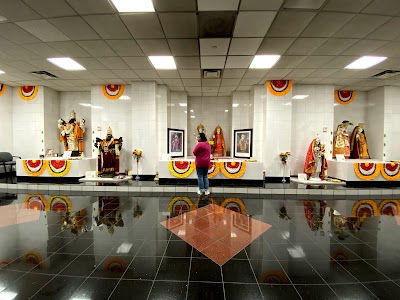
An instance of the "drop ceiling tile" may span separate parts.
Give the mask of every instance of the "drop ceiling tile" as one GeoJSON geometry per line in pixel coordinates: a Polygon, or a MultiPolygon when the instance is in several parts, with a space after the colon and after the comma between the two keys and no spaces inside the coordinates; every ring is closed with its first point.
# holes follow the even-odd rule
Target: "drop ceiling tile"
{"type": "Polygon", "coordinates": [[[385,15],[395,16],[399,14],[400,14],[400,8],[399,1],[395,0],[378,0],[380,1],[375,0],[364,9],[363,8],[362,13],[370,14],[385,15]]]}
{"type": "Polygon", "coordinates": [[[109,70],[96,70],[96,74],[99,78],[106,79],[114,78],[119,77],[111,71],[109,70]]]}
{"type": "Polygon", "coordinates": [[[201,70],[199,69],[195,69],[191,70],[178,70],[181,78],[183,79],[186,78],[201,78],[201,70]]]}
{"type": "Polygon", "coordinates": [[[170,49],[169,47],[166,39],[143,39],[139,40],[136,40],[139,45],[144,53],[148,56],[156,56],[171,55],[170,49]]]}
{"type": "Polygon", "coordinates": [[[153,0],[153,4],[155,8],[155,10],[159,12],[166,11],[196,11],[196,0],[176,0],[172,1],[158,0],[153,0]]]}
{"type": "Polygon", "coordinates": [[[322,79],[320,78],[306,78],[302,79],[299,83],[300,84],[316,84],[322,79]]]}
{"type": "Polygon", "coordinates": [[[352,46],[340,54],[343,55],[354,55],[361,56],[366,55],[377,49],[382,47],[383,46],[388,43],[387,41],[371,40],[360,40],[352,46]]]}
{"type": "MultiPolygon", "coordinates": [[[[67,78],[65,79],[57,79],[52,80],[53,82],[59,86],[64,87],[70,87],[75,85],[73,84],[67,80],[66,79],[69,79],[67,78]]],[[[60,76],[59,76],[59,77],[63,78],[60,76]]],[[[55,73],[54,75],[56,75],[55,73]]],[[[76,78],[75,76],[74,78],[76,78]]]]}
{"type": "Polygon", "coordinates": [[[82,15],[91,14],[99,14],[116,13],[117,11],[110,4],[109,0],[84,0],[86,1],[78,0],[66,0],[72,7],[75,10],[80,14],[82,15]]]}
{"type": "Polygon", "coordinates": [[[113,70],[128,70],[131,68],[119,57],[101,57],[97,59],[102,62],[101,63],[105,65],[108,69],[113,70]]]}
{"type": "Polygon", "coordinates": [[[221,86],[235,86],[239,85],[241,79],[239,78],[223,78],[221,82],[221,86]]]}
{"type": "Polygon", "coordinates": [[[333,78],[325,78],[321,79],[318,83],[319,84],[336,84],[338,80],[333,78]]]}
{"type": "Polygon", "coordinates": [[[139,69],[146,70],[153,70],[154,68],[150,62],[147,57],[122,57],[122,58],[131,68],[135,70],[139,69]]]}
{"type": "Polygon", "coordinates": [[[98,59],[90,57],[91,58],[74,58],[74,60],[75,60],[87,69],[90,70],[106,69],[106,68],[98,59]]]}
{"type": "Polygon", "coordinates": [[[73,71],[71,72],[79,78],[87,80],[90,79],[98,79],[98,77],[92,72],[88,70],[84,70],[80,71],[73,71]]]}
{"type": "Polygon", "coordinates": [[[217,93],[219,89],[219,86],[214,87],[208,86],[203,86],[202,88],[202,92],[213,93],[217,93]]]}
{"type": "Polygon", "coordinates": [[[260,79],[265,76],[269,69],[248,69],[245,74],[243,78],[256,78],[260,79]]]}
{"type": "MultiPolygon", "coordinates": [[[[328,61],[332,60],[333,57],[331,56],[311,56],[307,58],[297,66],[300,68],[319,68],[326,64],[328,61]]],[[[337,66],[333,68],[338,68],[338,66],[337,66]]]]}
{"type": "Polygon", "coordinates": [[[340,69],[323,69],[321,68],[314,71],[314,72],[308,75],[308,77],[319,78],[324,78],[329,76],[334,73],[338,71],[340,69]]]}
{"type": "Polygon", "coordinates": [[[300,35],[300,34],[312,20],[316,14],[315,12],[288,11],[282,11],[278,13],[278,14],[270,28],[267,34],[268,37],[296,37],[300,35]]]}
{"type": "Polygon", "coordinates": [[[15,46],[8,46],[2,50],[5,52],[5,53],[16,57],[19,59],[31,60],[34,59],[40,59],[41,57],[30,51],[18,45],[13,45],[15,46]]]}
{"type": "Polygon", "coordinates": [[[183,85],[186,87],[201,87],[201,79],[199,78],[197,79],[182,79],[183,85]]]}
{"type": "Polygon", "coordinates": [[[354,79],[348,78],[344,79],[344,80],[340,78],[336,78],[334,79],[338,79],[337,80],[336,84],[345,86],[348,85],[352,85],[357,83],[360,82],[360,79],[354,79]]]}
{"type": "Polygon", "coordinates": [[[80,17],[76,16],[77,17],[70,17],[56,18],[48,19],[48,21],[61,31],[71,39],[74,40],[83,40],[98,39],[100,38],[98,34],[80,17]]]}
{"type": "Polygon", "coordinates": [[[263,38],[233,38],[230,45],[229,50],[229,55],[255,55],[261,44],[263,40],[263,38]]]}
{"type": "Polygon", "coordinates": [[[334,34],[344,25],[351,19],[355,16],[354,14],[344,13],[339,13],[321,12],[313,19],[301,34],[302,37],[330,37],[334,34]]]}
{"type": "Polygon", "coordinates": [[[194,87],[190,86],[185,86],[185,90],[188,92],[201,93],[202,91],[202,90],[201,86],[194,87]]]}
{"type": "Polygon", "coordinates": [[[331,38],[323,44],[317,50],[313,52],[313,55],[337,55],[341,53],[348,48],[355,44],[360,39],[355,39],[335,38],[331,38]]]}
{"type": "Polygon", "coordinates": [[[63,55],[58,51],[52,47],[45,43],[36,43],[34,44],[30,44],[22,45],[24,48],[32,52],[41,57],[45,58],[58,57],[62,57],[63,55]]]}
{"type": "Polygon", "coordinates": [[[181,79],[163,79],[164,83],[168,85],[168,86],[183,87],[183,83],[182,83],[181,79]]]}
{"type": "Polygon", "coordinates": [[[198,97],[203,95],[202,92],[190,92],[189,91],[188,96],[193,97],[198,97]]]}
{"type": "Polygon", "coordinates": [[[46,20],[42,19],[40,20],[24,21],[14,23],[16,24],[41,40],[45,42],[61,41],[65,41],[70,40],[69,38],[49,22],[46,20]]]}
{"type": "Polygon", "coordinates": [[[239,0],[217,0],[219,1],[211,0],[197,0],[198,6],[198,10],[201,11],[230,11],[230,10],[234,11],[238,10],[239,0]]]}
{"type": "Polygon", "coordinates": [[[351,38],[362,38],[378,28],[390,19],[390,17],[373,15],[365,15],[359,14],[342,27],[334,36],[336,37],[351,38]]]}
{"type": "Polygon", "coordinates": [[[168,39],[168,43],[171,50],[173,56],[195,56],[199,55],[199,51],[198,40],[196,39],[168,39]]]}
{"type": "Polygon", "coordinates": [[[76,12],[63,0],[24,0],[29,6],[41,15],[46,18],[55,17],[76,15],[76,12]]]}
{"type": "Polygon", "coordinates": [[[167,38],[197,38],[197,21],[195,13],[160,13],[159,16],[164,32],[167,38]]]}
{"type": "Polygon", "coordinates": [[[395,70],[400,70],[400,58],[392,58],[388,59],[379,64],[380,67],[384,69],[395,70]]]}
{"type": "Polygon", "coordinates": [[[352,12],[359,12],[368,5],[371,1],[372,0],[355,0],[351,1],[345,0],[329,0],[329,1],[322,9],[322,10],[327,11],[331,11],[352,12]]]}
{"type": "Polygon", "coordinates": [[[131,39],[129,40],[106,40],[106,43],[120,56],[144,56],[144,54],[135,40],[131,39]]]}
{"type": "Polygon", "coordinates": [[[38,19],[42,17],[38,14],[21,0],[0,0],[0,5],[1,9],[0,11],[0,15],[6,18],[8,22],[11,22],[27,20],[38,19]]]}
{"type": "Polygon", "coordinates": [[[117,56],[117,54],[112,50],[110,46],[109,46],[102,40],[94,40],[92,41],[78,41],[77,43],[94,57],[96,57],[117,56]]]}
{"type": "Polygon", "coordinates": [[[340,70],[334,73],[329,76],[331,78],[346,78],[350,77],[354,74],[358,72],[360,70],[344,69],[338,69],[340,70]]]}
{"type": "Polygon", "coordinates": [[[216,92],[203,92],[202,95],[204,97],[213,97],[218,96],[218,93],[216,92]]]}
{"type": "Polygon", "coordinates": [[[202,79],[202,86],[209,87],[219,87],[221,82],[221,79],[202,79]]]}
{"type": "Polygon", "coordinates": [[[237,18],[233,35],[235,37],[264,37],[271,25],[277,13],[273,11],[264,11],[250,12],[240,11],[237,18]]]}
{"type": "Polygon", "coordinates": [[[69,80],[69,82],[76,86],[82,87],[91,86],[91,85],[88,81],[80,79],[75,79],[77,80],[69,80]]]}
{"type": "Polygon", "coordinates": [[[177,92],[184,92],[185,90],[185,88],[184,87],[168,86],[170,90],[170,91],[177,92]]]}
{"type": "Polygon", "coordinates": [[[250,91],[252,89],[252,85],[246,85],[248,86],[241,85],[235,90],[238,91],[250,91]]]}
{"type": "Polygon", "coordinates": [[[184,69],[200,69],[200,60],[198,56],[194,57],[174,57],[174,59],[179,70],[184,69]]]}
{"type": "Polygon", "coordinates": [[[125,24],[121,20],[118,15],[112,14],[114,15],[93,15],[83,16],[84,20],[104,39],[130,39],[132,36],[126,28],[125,24]]]}
{"type": "Polygon", "coordinates": [[[371,77],[385,70],[381,69],[364,69],[366,70],[361,70],[353,75],[353,78],[369,79],[374,81],[375,80],[381,81],[381,79],[372,79],[371,77]]]}
{"type": "Polygon", "coordinates": [[[272,68],[274,69],[270,69],[265,76],[269,78],[274,78],[271,80],[277,80],[281,79],[287,75],[293,70],[291,69],[278,69],[272,68]]]}
{"type": "Polygon", "coordinates": [[[333,57],[330,61],[323,65],[324,68],[332,68],[334,69],[347,67],[346,66],[360,57],[356,56],[335,56],[337,57],[333,57]]]}
{"type": "Polygon", "coordinates": [[[393,40],[400,37],[400,31],[397,29],[400,28],[400,17],[396,17],[398,18],[393,18],[389,20],[389,21],[378,28],[365,37],[368,39],[385,40],[393,40]]]}
{"type": "Polygon", "coordinates": [[[201,68],[204,69],[220,69],[224,68],[226,57],[224,56],[202,56],[200,57],[201,63],[201,68]]]}
{"type": "Polygon", "coordinates": [[[295,42],[291,45],[285,53],[285,55],[309,55],[312,53],[325,42],[328,40],[325,38],[297,38],[295,42]]]}
{"type": "Polygon", "coordinates": [[[33,43],[37,43],[41,41],[33,35],[27,32],[18,26],[12,23],[2,23],[4,24],[0,24],[0,35],[15,43],[20,44],[33,43]]]}
{"type": "Polygon", "coordinates": [[[122,20],[134,38],[138,39],[143,38],[163,38],[165,37],[160,23],[158,18],[156,14],[152,13],[145,13],[141,14],[128,14],[120,16],[122,20]]]}
{"type": "Polygon", "coordinates": [[[375,55],[391,57],[400,57],[400,42],[390,42],[378,49],[370,52],[371,55],[375,55]]]}
{"type": "Polygon", "coordinates": [[[66,56],[71,57],[88,57],[92,56],[81,47],[79,45],[72,41],[68,41],[64,42],[51,42],[46,44],[54,48],[66,56]]]}
{"type": "Polygon", "coordinates": [[[250,65],[254,57],[255,56],[228,56],[226,62],[225,67],[228,68],[248,68],[250,65]]]}
{"type": "Polygon", "coordinates": [[[226,55],[229,47],[230,39],[231,38],[211,38],[209,39],[200,39],[200,55],[204,56],[213,55],[226,55]]]}
{"type": "Polygon", "coordinates": [[[75,74],[69,71],[59,70],[55,71],[50,72],[56,76],[60,79],[54,80],[57,85],[64,86],[71,86],[73,85],[68,83],[70,82],[64,80],[75,79],[80,79],[75,74]]]}
{"type": "Polygon", "coordinates": [[[4,84],[6,83],[4,82],[14,81],[18,81],[22,80],[22,78],[12,75],[11,75],[7,73],[3,74],[2,73],[0,77],[1,79],[1,83],[4,84]]]}
{"type": "Polygon", "coordinates": [[[307,58],[307,56],[282,56],[274,66],[274,68],[287,68],[292,69],[296,68],[299,64],[307,58]]]}
{"type": "Polygon", "coordinates": [[[267,54],[281,55],[286,51],[295,40],[295,38],[264,38],[264,39],[259,48],[257,52],[258,55],[269,55],[267,54]]]}
{"type": "Polygon", "coordinates": [[[218,92],[218,97],[225,97],[230,96],[233,94],[230,92],[218,92]]]}
{"type": "Polygon", "coordinates": [[[223,72],[223,78],[242,78],[247,70],[246,68],[240,69],[233,69],[225,68],[223,72]]]}
{"type": "Polygon", "coordinates": [[[227,93],[235,91],[237,88],[237,86],[221,86],[219,89],[219,93],[227,93]]]}
{"type": "Polygon", "coordinates": [[[162,79],[167,78],[167,79],[180,78],[180,76],[177,70],[157,70],[157,72],[162,79]]]}
{"type": "Polygon", "coordinates": [[[290,72],[286,77],[289,78],[301,78],[301,79],[306,77],[310,74],[314,72],[317,69],[303,69],[297,68],[290,72]]]}
{"type": "Polygon", "coordinates": [[[101,79],[88,79],[87,81],[91,83],[93,85],[103,85],[107,83],[105,80],[101,79]]]}
{"type": "Polygon", "coordinates": [[[240,83],[240,86],[250,86],[258,84],[258,83],[260,80],[260,78],[243,78],[240,83]]]}
{"type": "Polygon", "coordinates": [[[113,74],[114,72],[119,77],[123,79],[135,79],[139,78],[136,73],[132,70],[113,70],[113,74]]]}
{"type": "Polygon", "coordinates": [[[135,70],[135,72],[140,78],[144,79],[148,79],[159,78],[159,77],[158,73],[154,70],[135,70]]]}
{"type": "Polygon", "coordinates": [[[254,11],[263,10],[277,10],[281,7],[284,0],[270,0],[266,1],[254,0],[242,0],[240,6],[240,10],[250,10],[254,11]]]}

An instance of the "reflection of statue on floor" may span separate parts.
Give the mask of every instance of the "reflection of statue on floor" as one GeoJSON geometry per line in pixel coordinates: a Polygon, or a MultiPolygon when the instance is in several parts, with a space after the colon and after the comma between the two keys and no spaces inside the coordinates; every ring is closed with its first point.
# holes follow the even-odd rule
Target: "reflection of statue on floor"
{"type": "Polygon", "coordinates": [[[112,236],[114,232],[114,227],[124,227],[124,224],[120,210],[120,201],[119,197],[109,196],[99,197],[99,213],[98,217],[95,217],[96,225],[98,226],[103,225],[107,226],[108,231],[112,236]]]}
{"type": "Polygon", "coordinates": [[[119,162],[120,150],[122,147],[122,136],[118,139],[114,139],[110,126],[107,131],[107,134],[105,139],[96,138],[95,148],[98,148],[98,175],[108,175],[110,176],[119,175],[119,162]]]}
{"type": "Polygon", "coordinates": [[[213,140],[214,144],[212,149],[212,153],[214,157],[221,157],[225,155],[225,146],[224,135],[221,127],[218,125],[215,129],[213,135],[213,140]]]}
{"type": "Polygon", "coordinates": [[[367,140],[364,131],[364,123],[359,123],[354,129],[352,133],[350,141],[351,143],[351,153],[350,157],[356,159],[368,159],[370,158],[368,150],[367,140]]]}
{"type": "Polygon", "coordinates": [[[79,231],[83,232],[87,232],[88,230],[86,226],[83,225],[85,224],[86,210],[84,209],[74,213],[66,212],[66,215],[62,217],[62,232],[66,229],[70,229],[72,234],[73,234],[78,237],[79,231]]]}
{"type": "Polygon", "coordinates": [[[354,125],[348,121],[343,121],[342,123],[338,125],[334,136],[333,145],[333,158],[335,158],[337,153],[338,154],[343,154],[347,159],[350,158],[350,144],[349,135],[347,131],[347,126],[352,125],[354,125]]]}
{"type": "Polygon", "coordinates": [[[320,229],[322,234],[323,232],[323,217],[324,219],[325,212],[327,205],[325,201],[321,200],[304,200],[303,204],[304,206],[304,211],[307,223],[312,231],[316,231],[320,229]]]}
{"type": "Polygon", "coordinates": [[[81,154],[84,152],[83,136],[85,131],[85,120],[83,119],[79,122],[76,121],[76,114],[73,110],[70,115],[70,118],[68,122],[66,122],[62,119],[58,119],[58,128],[61,130],[60,135],[60,142],[64,142],[64,150],[77,151],[81,154]]]}
{"type": "Polygon", "coordinates": [[[315,179],[317,178],[323,180],[325,179],[325,173],[328,167],[328,165],[325,156],[325,146],[321,143],[319,138],[315,138],[310,144],[306,156],[304,167],[304,171],[307,175],[307,179],[315,179]]]}

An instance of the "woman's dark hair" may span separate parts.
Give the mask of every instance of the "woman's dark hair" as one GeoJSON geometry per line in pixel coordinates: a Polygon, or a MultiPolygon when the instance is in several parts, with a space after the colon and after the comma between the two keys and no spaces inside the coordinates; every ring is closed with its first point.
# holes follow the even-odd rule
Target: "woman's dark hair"
{"type": "Polygon", "coordinates": [[[199,135],[201,143],[202,142],[206,142],[207,140],[207,139],[204,133],[200,133],[199,135]]]}

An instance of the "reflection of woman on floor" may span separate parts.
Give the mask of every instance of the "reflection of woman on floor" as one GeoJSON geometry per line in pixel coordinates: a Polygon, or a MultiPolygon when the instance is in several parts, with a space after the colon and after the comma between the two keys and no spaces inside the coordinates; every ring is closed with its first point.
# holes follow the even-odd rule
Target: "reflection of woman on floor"
{"type": "Polygon", "coordinates": [[[95,216],[95,220],[98,226],[103,225],[107,226],[108,231],[112,236],[114,232],[114,227],[124,227],[124,222],[123,222],[121,213],[119,209],[120,204],[119,197],[106,196],[104,197],[99,197],[99,218],[95,216]]]}

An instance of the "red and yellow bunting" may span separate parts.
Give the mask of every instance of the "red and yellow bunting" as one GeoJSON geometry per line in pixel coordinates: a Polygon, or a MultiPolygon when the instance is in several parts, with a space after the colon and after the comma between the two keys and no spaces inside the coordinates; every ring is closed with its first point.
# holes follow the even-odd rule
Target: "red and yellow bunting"
{"type": "Polygon", "coordinates": [[[227,198],[221,203],[221,207],[228,209],[241,214],[246,214],[246,208],[242,200],[238,198],[227,198]]]}
{"type": "Polygon", "coordinates": [[[231,162],[221,162],[220,165],[221,171],[225,177],[230,178],[240,178],[245,173],[246,169],[246,162],[241,162],[233,161],[231,162]]]}
{"type": "Polygon", "coordinates": [[[17,88],[21,99],[25,101],[29,101],[35,98],[38,92],[38,86],[21,86],[17,88]]]}
{"type": "Polygon", "coordinates": [[[107,85],[103,85],[102,88],[103,95],[107,98],[111,100],[116,100],[120,98],[123,94],[124,92],[124,86],[123,84],[119,85],[115,84],[111,84],[107,85]]]}
{"type": "Polygon", "coordinates": [[[382,164],[374,163],[354,163],[354,170],[356,174],[360,179],[367,180],[372,180],[378,176],[382,167],[382,164]]]}
{"type": "Polygon", "coordinates": [[[377,204],[372,200],[359,200],[353,205],[352,212],[352,216],[364,219],[365,218],[379,215],[379,212],[377,204]]]}
{"type": "Polygon", "coordinates": [[[46,165],[46,161],[42,160],[22,160],[22,164],[25,171],[28,175],[33,176],[39,176],[44,172],[46,165]]]}
{"type": "Polygon", "coordinates": [[[379,211],[381,215],[397,216],[400,215],[400,202],[397,200],[390,199],[388,200],[382,200],[378,207],[378,211],[379,211]]]}
{"type": "Polygon", "coordinates": [[[355,99],[355,95],[356,95],[355,91],[337,90],[336,89],[334,93],[336,101],[340,104],[346,105],[351,103],[355,99]]]}
{"type": "Polygon", "coordinates": [[[381,175],[387,180],[391,181],[398,180],[400,177],[400,164],[396,162],[392,162],[390,163],[384,163],[382,167],[381,168],[381,175]]]}
{"type": "Polygon", "coordinates": [[[4,92],[5,94],[6,87],[7,86],[1,83],[0,84],[0,94],[1,96],[4,92]]]}
{"type": "Polygon", "coordinates": [[[173,215],[180,215],[187,212],[191,211],[193,207],[193,202],[187,197],[173,197],[170,201],[168,207],[168,212],[173,213],[175,214],[173,215]]]}
{"type": "Polygon", "coordinates": [[[210,162],[209,168],[208,171],[208,178],[212,178],[216,176],[218,173],[220,169],[219,163],[215,162],[210,162]]]}
{"type": "Polygon", "coordinates": [[[36,267],[34,268],[36,269],[45,270],[45,265],[41,256],[38,252],[34,251],[29,251],[31,252],[27,252],[24,256],[24,259],[26,263],[31,265],[36,267]]]}
{"type": "Polygon", "coordinates": [[[123,259],[116,257],[110,257],[104,264],[104,268],[107,272],[112,273],[122,273],[127,269],[127,265],[126,263],[123,259]]]}
{"type": "Polygon", "coordinates": [[[176,177],[181,178],[185,178],[191,175],[191,174],[195,168],[195,164],[194,162],[184,161],[169,161],[168,166],[170,173],[176,177]]]}
{"type": "Polygon", "coordinates": [[[283,96],[285,95],[291,90],[292,86],[292,80],[269,80],[265,83],[267,84],[267,88],[271,94],[272,94],[276,96],[283,96]]]}
{"type": "Polygon", "coordinates": [[[41,211],[46,211],[48,204],[43,195],[41,194],[29,194],[25,197],[24,204],[24,208],[29,209],[41,211]]]}
{"type": "Polygon", "coordinates": [[[51,196],[48,200],[48,206],[47,211],[62,212],[71,212],[72,210],[72,204],[70,200],[67,196],[51,196]]]}
{"type": "Polygon", "coordinates": [[[68,160],[49,160],[47,164],[47,170],[52,176],[59,177],[65,176],[69,171],[71,167],[71,162],[68,160]]]}

